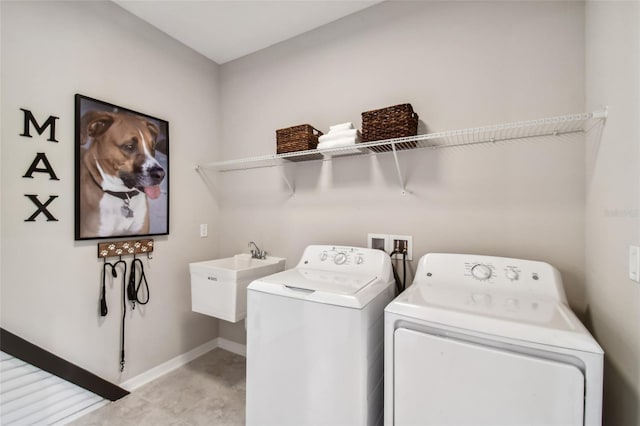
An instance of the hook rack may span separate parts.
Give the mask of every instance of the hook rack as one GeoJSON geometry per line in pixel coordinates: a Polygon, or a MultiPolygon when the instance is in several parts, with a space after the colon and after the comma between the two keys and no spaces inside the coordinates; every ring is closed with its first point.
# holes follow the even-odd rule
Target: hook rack
{"type": "Polygon", "coordinates": [[[103,258],[127,255],[145,254],[150,255],[154,249],[154,239],[138,239],[136,240],[112,241],[113,242],[98,243],[98,258],[103,258]]]}

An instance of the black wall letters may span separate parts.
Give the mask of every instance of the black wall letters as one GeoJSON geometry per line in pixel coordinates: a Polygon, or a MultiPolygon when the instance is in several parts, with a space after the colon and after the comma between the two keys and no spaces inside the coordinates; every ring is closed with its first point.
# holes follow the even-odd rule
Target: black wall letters
{"type": "Polygon", "coordinates": [[[39,135],[43,134],[47,127],[50,127],[49,136],[48,141],[54,142],[58,142],[55,137],[55,127],[56,121],[60,117],[50,116],[48,118],[42,126],[39,125],[36,120],[31,111],[21,108],[24,113],[24,132],[19,136],[31,137],[30,132],[30,124],[33,124],[37,131],[39,135]]]}
{"type": "MultiPolygon", "coordinates": [[[[23,132],[20,136],[32,138],[30,132],[32,124],[38,134],[42,135],[48,127],[49,129],[49,136],[48,141],[57,143],[55,132],[55,124],[59,117],[49,116],[42,126],[38,124],[36,119],[30,110],[20,108],[24,115],[24,121],[23,132]]],[[[44,152],[38,152],[28,169],[23,178],[34,178],[33,173],[44,173],[49,175],[49,180],[59,180],[44,152]]],[[[47,222],[52,221],[59,221],[48,209],[49,205],[59,196],[51,194],[46,202],[41,202],[36,194],[26,194],[24,195],[36,205],[36,211],[28,218],[24,222],[34,222],[36,218],[42,213],[46,218],[47,222]]]]}
{"type": "Polygon", "coordinates": [[[52,167],[47,158],[45,153],[37,153],[36,156],[31,165],[26,173],[23,177],[28,178],[33,178],[32,174],[35,172],[48,173],[50,176],[50,180],[59,180],[56,175],[52,167]],[[44,164],[44,168],[38,168],[37,165],[41,162],[44,164]]]}

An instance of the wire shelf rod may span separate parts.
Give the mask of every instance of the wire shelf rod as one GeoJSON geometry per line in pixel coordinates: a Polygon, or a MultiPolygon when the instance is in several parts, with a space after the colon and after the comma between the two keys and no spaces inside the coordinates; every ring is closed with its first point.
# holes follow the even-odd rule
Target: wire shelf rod
{"type": "Polygon", "coordinates": [[[400,151],[409,149],[424,148],[444,148],[540,137],[552,136],[589,131],[598,121],[605,120],[607,116],[607,109],[599,111],[565,115],[538,119],[425,134],[400,138],[369,142],[343,147],[320,150],[315,149],[281,154],[274,154],[256,157],[214,162],[197,166],[197,169],[210,169],[221,172],[280,166],[290,162],[284,160],[327,160],[335,156],[350,154],[359,155],[385,153],[400,151]]]}

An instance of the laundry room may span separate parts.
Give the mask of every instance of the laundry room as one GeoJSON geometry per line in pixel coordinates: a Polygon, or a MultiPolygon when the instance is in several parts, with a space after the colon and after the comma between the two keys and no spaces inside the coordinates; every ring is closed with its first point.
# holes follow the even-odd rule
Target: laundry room
{"type": "MultiPolygon", "coordinates": [[[[10,1],[0,1],[1,133],[0,321],[3,362],[11,334],[127,392],[132,395],[210,351],[222,354],[218,365],[204,367],[234,382],[233,395],[242,394],[240,403],[218,404],[206,424],[244,424],[244,372],[252,311],[227,318],[204,313],[194,306],[191,264],[241,256],[275,258],[280,272],[325,256],[341,265],[341,246],[352,265],[368,265],[371,235],[411,237],[411,260],[385,258],[410,288],[425,254],[446,253],[520,259],[552,265],[561,277],[566,303],[604,351],[602,424],[628,426],[640,424],[640,286],[638,279],[640,224],[640,4],[636,1],[328,1],[324,2],[10,1]],[[139,132],[143,140],[164,135],[165,145],[152,147],[165,155],[162,187],[145,190],[147,197],[166,200],[160,216],[167,229],[145,228],[135,234],[79,235],[80,185],[78,154],[84,146],[78,107],[82,99],[136,113],[152,122],[139,132]],[[327,136],[332,127],[351,123],[355,134],[364,133],[364,113],[407,103],[417,116],[417,135],[440,135],[348,154],[337,147],[326,156],[278,158],[278,131],[307,123],[327,136]],[[120,312],[124,290],[120,257],[132,272],[134,256],[101,256],[98,245],[139,238],[152,239],[153,252],[138,256],[148,287],[133,309],[126,311],[126,335],[120,312]],[[214,38],[205,28],[194,40],[178,39],[171,31],[190,26],[188,11],[208,4],[233,12],[234,19],[210,19],[230,35],[214,38]],[[291,16],[276,41],[260,44],[262,36],[232,28],[261,20],[260,6],[271,10],[261,18],[291,16]],[[304,16],[325,15],[326,20],[308,27],[304,16]],[[195,46],[225,46],[218,57],[195,46]],[[228,405],[238,412],[233,421],[223,414],[228,405]]],[[[189,396],[184,392],[163,419],[180,424],[196,424],[178,404],[189,396]]],[[[116,205],[125,217],[139,196],[125,192],[116,205]]],[[[310,349],[283,344],[294,366],[298,351],[314,359],[310,349]]],[[[345,316],[344,330],[361,339],[358,320],[345,316]]],[[[70,413],[56,421],[82,423],[82,417],[70,413]]],[[[103,122],[88,127],[95,144],[103,122]]],[[[209,401],[205,395],[190,395],[202,405],[209,401]]],[[[394,238],[381,248],[392,252],[394,238]]],[[[299,395],[312,395],[302,384],[299,395]]]]}

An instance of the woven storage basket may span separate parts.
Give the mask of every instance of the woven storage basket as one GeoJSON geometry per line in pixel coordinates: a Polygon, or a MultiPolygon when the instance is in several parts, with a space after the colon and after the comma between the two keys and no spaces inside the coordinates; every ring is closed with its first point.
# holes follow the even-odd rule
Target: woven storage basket
{"type": "Polygon", "coordinates": [[[324,134],[307,123],[287,128],[276,130],[277,146],[277,153],[279,154],[304,150],[315,149],[318,143],[318,137],[324,134]]]}
{"type": "MultiPolygon", "coordinates": [[[[364,112],[362,114],[362,142],[368,142],[412,136],[417,135],[418,119],[418,115],[413,110],[411,104],[401,104],[376,110],[364,112]]],[[[416,142],[408,142],[396,145],[396,149],[408,149],[416,147],[416,142]]],[[[390,151],[392,147],[388,146],[369,147],[369,149],[376,152],[381,152],[390,151]]]]}

